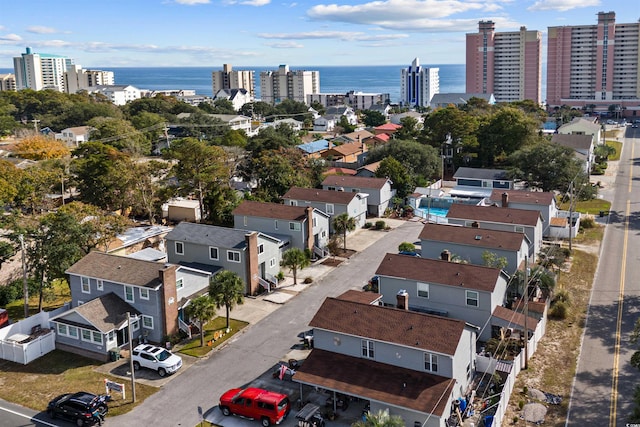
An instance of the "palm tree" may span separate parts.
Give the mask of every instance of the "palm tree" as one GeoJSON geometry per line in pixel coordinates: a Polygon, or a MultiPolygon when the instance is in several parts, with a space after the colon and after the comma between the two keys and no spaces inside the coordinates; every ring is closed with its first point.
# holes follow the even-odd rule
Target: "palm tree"
{"type": "Polygon", "coordinates": [[[343,237],[344,250],[347,251],[346,242],[346,238],[347,232],[355,230],[356,226],[355,218],[351,217],[345,212],[333,218],[333,227],[336,233],[342,233],[343,237]]]}
{"type": "Polygon", "coordinates": [[[365,419],[356,422],[352,424],[352,427],[404,427],[405,425],[404,420],[400,416],[394,415],[390,415],[388,409],[384,410],[381,410],[374,414],[370,412],[366,414],[365,419]]]}
{"type": "Polygon", "coordinates": [[[297,283],[297,272],[299,269],[301,270],[310,265],[310,260],[302,250],[298,248],[291,248],[283,253],[282,261],[281,262],[281,266],[289,268],[293,273],[294,285],[298,284],[297,283]]]}
{"type": "Polygon", "coordinates": [[[229,270],[223,270],[210,279],[209,290],[209,294],[218,309],[224,305],[226,309],[226,332],[230,332],[229,319],[231,309],[237,304],[242,304],[245,289],[245,285],[243,281],[236,273],[229,270]]]}
{"type": "Polygon", "coordinates": [[[199,324],[201,346],[204,347],[204,325],[216,315],[216,305],[210,296],[206,295],[195,298],[190,303],[186,308],[186,312],[189,317],[197,320],[199,324]]]}

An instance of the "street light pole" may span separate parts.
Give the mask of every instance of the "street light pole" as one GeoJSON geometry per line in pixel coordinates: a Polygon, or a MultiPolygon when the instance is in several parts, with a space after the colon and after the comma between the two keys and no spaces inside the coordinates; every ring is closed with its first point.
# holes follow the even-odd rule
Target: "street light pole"
{"type": "Polygon", "coordinates": [[[128,327],[129,349],[130,368],[131,374],[131,381],[132,395],[133,403],[137,402],[136,401],[135,382],[134,366],[133,359],[132,330],[131,320],[130,313],[126,312],[128,327]]]}

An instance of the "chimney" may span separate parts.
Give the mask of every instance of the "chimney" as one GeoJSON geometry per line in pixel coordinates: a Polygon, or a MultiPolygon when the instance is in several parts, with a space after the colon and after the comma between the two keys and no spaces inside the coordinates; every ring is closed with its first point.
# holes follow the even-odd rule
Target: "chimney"
{"type": "Polygon", "coordinates": [[[508,199],[508,193],[504,192],[503,194],[502,192],[502,207],[508,207],[509,202],[508,199]]]}
{"type": "Polygon", "coordinates": [[[176,277],[177,265],[165,264],[164,268],[159,271],[159,278],[162,283],[161,292],[163,307],[163,328],[162,332],[163,336],[173,335],[178,332],[178,303],[176,283],[176,277]]]}
{"type": "Polygon", "coordinates": [[[313,226],[313,212],[314,208],[312,206],[308,206],[305,208],[306,218],[306,247],[313,252],[314,241],[313,226]]]}
{"type": "Polygon", "coordinates": [[[246,256],[246,269],[247,289],[246,290],[249,295],[255,295],[258,293],[259,285],[259,271],[258,248],[258,233],[254,231],[245,235],[245,239],[247,247],[246,256]]]}
{"type": "Polygon", "coordinates": [[[409,296],[408,292],[406,290],[402,289],[397,293],[397,308],[399,308],[405,310],[409,310],[408,306],[409,296]]]}
{"type": "Polygon", "coordinates": [[[442,251],[440,255],[442,261],[443,260],[449,262],[451,261],[451,254],[449,250],[446,249],[442,251]]]}
{"type": "Polygon", "coordinates": [[[479,222],[475,221],[471,224],[472,229],[473,228],[479,228],[479,222]]]}

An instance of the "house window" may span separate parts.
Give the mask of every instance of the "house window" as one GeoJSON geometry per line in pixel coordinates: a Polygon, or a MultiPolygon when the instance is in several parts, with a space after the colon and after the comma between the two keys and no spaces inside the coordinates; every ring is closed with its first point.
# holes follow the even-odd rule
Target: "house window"
{"type": "Polygon", "coordinates": [[[274,220],[274,229],[277,230],[278,230],[278,220],[274,220]]]}
{"type": "Polygon", "coordinates": [[[374,357],[374,342],[370,340],[364,340],[364,339],[361,341],[362,345],[362,356],[366,358],[369,358],[373,359],[374,357]]]}
{"type": "Polygon", "coordinates": [[[330,186],[326,188],[330,191],[336,191],[336,187],[335,187],[330,186]]]}
{"type": "Polygon", "coordinates": [[[176,281],[176,289],[182,289],[184,287],[183,278],[177,278],[176,281]]]}
{"type": "Polygon", "coordinates": [[[110,342],[115,340],[115,333],[113,330],[109,332],[108,337],[108,341],[110,342]]]}
{"type": "Polygon", "coordinates": [[[473,224],[477,221],[465,221],[465,227],[473,227],[473,224]]]}
{"type": "Polygon", "coordinates": [[[140,288],[139,291],[140,299],[143,300],[149,300],[149,289],[145,288],[140,288]]]}
{"type": "Polygon", "coordinates": [[[132,331],[138,331],[140,328],[139,318],[138,320],[137,318],[131,320],[131,327],[132,331]]]}
{"type": "Polygon", "coordinates": [[[332,204],[326,204],[326,213],[330,215],[333,215],[334,213],[334,205],[332,204]]]}
{"type": "Polygon", "coordinates": [[[209,247],[209,256],[211,260],[217,260],[219,259],[218,248],[216,247],[209,247]]]}
{"type": "Polygon", "coordinates": [[[96,287],[98,291],[103,291],[103,280],[98,279],[96,283],[97,283],[96,287]]]}
{"type": "Polygon", "coordinates": [[[314,217],[312,221],[313,227],[316,227],[317,225],[317,219],[314,217]]]}
{"type": "Polygon", "coordinates": [[[131,302],[131,303],[135,302],[134,294],[134,290],[132,286],[126,286],[124,287],[125,301],[127,302],[131,302]]]}
{"type": "Polygon", "coordinates": [[[437,355],[429,353],[424,353],[425,359],[425,370],[428,371],[433,372],[437,372],[438,370],[438,360],[437,355]]]}
{"type": "Polygon", "coordinates": [[[522,233],[526,232],[525,231],[524,226],[515,226],[515,232],[522,233]]]}
{"type": "Polygon", "coordinates": [[[240,263],[240,253],[241,252],[228,250],[227,253],[227,257],[228,261],[238,263],[240,263]]]}
{"type": "Polygon", "coordinates": [[[260,244],[259,246],[258,244],[258,254],[260,254],[264,253],[264,244],[260,244]]]}
{"type": "Polygon", "coordinates": [[[301,229],[301,225],[298,223],[290,222],[289,225],[289,229],[292,231],[300,231],[301,229]]]}
{"type": "Polygon", "coordinates": [[[469,306],[478,307],[479,303],[479,293],[476,291],[465,290],[466,301],[466,305],[469,306]]]}
{"type": "Polygon", "coordinates": [[[142,324],[143,328],[149,329],[153,329],[153,317],[145,315],[142,315],[142,324]]]}
{"type": "Polygon", "coordinates": [[[67,325],[62,324],[58,324],[58,334],[61,335],[65,336],[68,334],[67,329],[67,325]]]}
{"type": "Polygon", "coordinates": [[[82,277],[81,280],[81,289],[82,293],[90,294],[90,282],[88,277],[82,277]]]}
{"type": "Polygon", "coordinates": [[[360,191],[359,189],[355,188],[354,188],[350,191],[353,193],[359,193],[360,191]]]}
{"type": "Polygon", "coordinates": [[[92,342],[99,344],[102,344],[102,335],[100,332],[94,331],[92,333],[92,342]]]}
{"type": "Polygon", "coordinates": [[[175,242],[175,253],[178,255],[184,255],[184,246],[183,242],[175,242]]]}
{"type": "Polygon", "coordinates": [[[82,341],[86,341],[91,342],[91,332],[90,330],[82,329],[81,332],[82,341]]]}
{"type": "Polygon", "coordinates": [[[298,205],[297,200],[290,200],[290,205],[292,206],[296,206],[298,205]]]}
{"type": "Polygon", "coordinates": [[[276,260],[275,258],[271,258],[269,262],[269,266],[272,267],[274,267],[276,264],[276,260]]]}
{"type": "Polygon", "coordinates": [[[78,328],[73,326],[68,326],[68,335],[73,338],[78,339],[78,328]]]}
{"type": "Polygon", "coordinates": [[[429,284],[425,283],[417,283],[417,293],[419,297],[427,298],[428,300],[429,296],[429,284]]]}

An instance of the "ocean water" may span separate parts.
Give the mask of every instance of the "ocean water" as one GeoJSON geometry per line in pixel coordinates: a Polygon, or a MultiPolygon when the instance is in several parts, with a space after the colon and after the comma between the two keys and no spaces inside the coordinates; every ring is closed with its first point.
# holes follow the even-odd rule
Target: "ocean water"
{"type": "MultiPolygon", "coordinates": [[[[409,64],[393,66],[306,66],[296,67],[290,66],[290,70],[308,70],[319,71],[320,77],[320,92],[325,93],[345,93],[352,90],[357,92],[374,93],[389,93],[392,102],[400,102],[400,77],[402,68],[406,68],[409,64]]],[[[180,89],[189,89],[194,90],[199,94],[212,96],[211,77],[211,71],[222,69],[220,67],[90,67],[94,69],[113,71],[116,84],[130,84],[140,89],[157,90],[180,89]]],[[[465,92],[465,64],[447,64],[439,65],[435,64],[428,67],[439,67],[440,93],[465,92]]],[[[258,99],[260,88],[259,75],[261,71],[272,70],[276,67],[240,67],[236,66],[235,69],[246,69],[255,71],[255,83],[258,99]]],[[[14,69],[0,69],[0,73],[12,73],[14,69]]]]}

